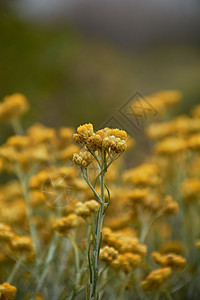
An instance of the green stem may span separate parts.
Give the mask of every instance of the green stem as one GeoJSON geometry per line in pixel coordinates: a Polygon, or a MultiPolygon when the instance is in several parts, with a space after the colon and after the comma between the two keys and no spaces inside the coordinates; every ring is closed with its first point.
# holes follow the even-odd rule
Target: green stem
{"type": "Polygon", "coordinates": [[[40,291],[41,288],[48,273],[50,264],[53,258],[57,244],[58,237],[56,233],[54,233],[54,235],[51,241],[51,243],[49,247],[47,255],[44,266],[43,272],[40,278],[36,288],[35,294],[40,291]]]}
{"type": "Polygon", "coordinates": [[[122,300],[125,299],[124,296],[125,291],[128,284],[131,276],[132,275],[131,271],[126,277],[123,284],[118,297],[118,300],[122,300]]]}
{"type": "Polygon", "coordinates": [[[159,300],[160,296],[160,291],[157,291],[155,295],[154,300],[159,300]]]}
{"type": "Polygon", "coordinates": [[[24,133],[24,130],[22,126],[19,118],[16,118],[12,120],[11,123],[11,124],[16,135],[22,135],[23,137],[24,133]]]}
{"type": "Polygon", "coordinates": [[[31,221],[32,216],[33,214],[30,202],[29,195],[29,185],[28,187],[29,181],[25,176],[18,165],[15,169],[16,173],[16,174],[21,184],[25,201],[26,203],[26,209],[29,225],[31,237],[35,248],[36,254],[38,251],[38,243],[37,232],[36,228],[32,222],[31,221]]]}
{"type": "Polygon", "coordinates": [[[101,198],[98,194],[95,189],[89,181],[87,174],[87,173],[86,169],[84,173],[84,169],[82,167],[81,172],[82,170],[82,174],[84,178],[84,179],[89,186],[92,190],[93,191],[96,198],[99,203],[101,204],[102,202],[101,198]]]}
{"type": "Polygon", "coordinates": [[[94,300],[98,299],[97,289],[97,285],[99,273],[98,266],[99,253],[101,245],[102,235],[102,228],[104,216],[104,211],[105,197],[104,193],[105,187],[105,171],[102,172],[102,170],[106,169],[106,159],[105,152],[103,152],[102,155],[102,164],[100,168],[99,166],[100,180],[101,196],[101,200],[97,216],[96,225],[96,234],[95,241],[93,241],[93,251],[92,258],[93,256],[92,265],[92,269],[93,267],[90,285],[90,300],[94,300]]]}
{"type": "Polygon", "coordinates": [[[166,298],[169,300],[173,300],[173,299],[169,292],[167,290],[166,294],[166,298]]]}
{"type": "Polygon", "coordinates": [[[15,276],[21,265],[24,258],[22,255],[16,262],[10,274],[9,275],[9,276],[6,281],[6,282],[11,283],[13,280],[15,276]]]}

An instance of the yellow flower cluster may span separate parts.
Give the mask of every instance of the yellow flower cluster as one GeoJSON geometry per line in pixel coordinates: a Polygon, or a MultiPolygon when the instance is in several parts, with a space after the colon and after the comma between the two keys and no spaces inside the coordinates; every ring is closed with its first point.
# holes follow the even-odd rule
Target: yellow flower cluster
{"type": "Polygon", "coordinates": [[[92,155],[87,151],[83,152],[81,152],[73,154],[73,156],[72,160],[74,163],[75,164],[81,166],[85,168],[91,163],[92,159],[92,155]]]}
{"type": "Polygon", "coordinates": [[[99,258],[103,261],[105,261],[105,262],[110,264],[111,262],[117,258],[119,253],[118,252],[114,247],[104,246],[104,247],[100,249],[100,254],[99,258]]]}
{"type": "Polygon", "coordinates": [[[150,125],[149,126],[146,131],[148,137],[152,139],[161,139],[167,136],[175,135],[182,136],[184,136],[183,137],[196,132],[199,132],[200,128],[200,120],[191,118],[186,115],[182,115],[173,119],[172,121],[164,122],[154,123],[150,125]]]}
{"type": "Polygon", "coordinates": [[[139,254],[135,254],[131,252],[126,252],[122,254],[119,254],[116,259],[114,259],[111,263],[111,267],[116,271],[123,270],[125,274],[127,274],[129,273],[141,263],[142,259],[142,258],[139,254]]]}
{"type": "Polygon", "coordinates": [[[181,269],[185,267],[186,263],[186,259],[181,256],[174,253],[162,254],[156,251],[154,252],[153,252],[151,256],[156,263],[162,267],[170,267],[176,269],[181,269]]]}
{"type": "MultiPolygon", "coordinates": [[[[114,247],[106,245],[100,251],[100,258],[101,260],[106,262],[107,263],[116,271],[122,270],[126,273],[130,273],[132,269],[137,267],[140,263],[142,260],[142,256],[143,255],[130,252],[127,251],[120,254],[118,250],[114,247]]],[[[103,234],[107,231],[108,233],[108,228],[104,228],[103,234]]],[[[133,250],[133,246],[132,249],[126,249],[129,250],[133,250]]],[[[114,243],[114,246],[116,246],[116,243],[114,243]]],[[[111,238],[107,240],[111,240],[111,238]]],[[[139,249],[135,250],[136,251],[139,249]]]]}
{"type": "Polygon", "coordinates": [[[156,93],[151,94],[151,95],[139,98],[140,99],[135,100],[131,103],[130,108],[136,115],[148,117],[153,116],[157,113],[165,113],[167,109],[168,109],[178,104],[182,99],[182,95],[180,91],[178,90],[167,90],[163,91],[160,91],[156,93]]]}
{"type": "Polygon", "coordinates": [[[4,282],[4,283],[0,285],[0,299],[3,300],[14,300],[16,295],[17,290],[15,286],[10,285],[8,282],[4,282]]]}
{"type": "Polygon", "coordinates": [[[198,134],[194,134],[189,137],[188,142],[188,146],[191,150],[199,152],[200,150],[200,133],[196,133],[198,134]]]}
{"type": "Polygon", "coordinates": [[[175,240],[170,240],[165,242],[160,246],[159,251],[161,254],[174,253],[179,255],[183,253],[183,245],[181,241],[175,240]]]}
{"type": "Polygon", "coordinates": [[[104,226],[103,231],[103,241],[106,246],[101,250],[100,255],[100,259],[107,262],[115,271],[123,270],[125,273],[129,273],[141,263],[142,259],[146,254],[147,249],[145,245],[139,243],[138,239],[129,235],[124,232],[117,231],[113,232],[110,228],[104,226]]]}
{"type": "Polygon", "coordinates": [[[66,237],[72,229],[78,227],[79,223],[79,219],[77,215],[75,214],[70,214],[66,217],[64,217],[56,221],[54,225],[53,224],[53,229],[60,235],[66,237]]]}
{"type": "Polygon", "coordinates": [[[93,215],[94,211],[98,209],[99,205],[99,203],[95,200],[88,200],[90,201],[82,202],[77,202],[76,204],[75,213],[79,216],[85,218],[86,218],[93,215]]]}
{"type": "Polygon", "coordinates": [[[124,233],[123,231],[113,231],[109,228],[108,227],[104,227],[102,231],[103,235],[103,242],[107,245],[113,247],[121,253],[130,252],[136,254],[138,254],[143,257],[144,256],[146,255],[147,249],[146,245],[142,244],[140,244],[138,238],[132,236],[124,233]]]}
{"type": "Polygon", "coordinates": [[[8,253],[10,253],[17,258],[23,256],[25,261],[27,262],[32,261],[35,259],[35,251],[31,238],[27,236],[21,236],[16,234],[11,227],[3,223],[0,223],[0,243],[4,243],[2,245],[7,248],[8,253]]]}
{"type": "Polygon", "coordinates": [[[168,137],[163,140],[157,143],[155,148],[155,152],[158,154],[163,155],[174,155],[178,154],[182,152],[186,149],[187,145],[186,141],[184,139],[177,137],[168,137]]]}
{"type": "Polygon", "coordinates": [[[153,193],[149,190],[145,189],[135,189],[136,193],[132,192],[128,193],[129,203],[132,210],[132,214],[134,215],[142,211],[143,213],[147,212],[151,212],[152,215],[157,214],[173,215],[178,213],[179,209],[178,207],[178,203],[175,201],[173,199],[170,195],[164,195],[157,193],[153,193]]]}
{"type": "Polygon", "coordinates": [[[124,182],[129,182],[135,185],[136,186],[155,186],[160,184],[161,180],[160,174],[160,170],[158,165],[153,163],[144,163],[146,164],[142,164],[135,168],[131,169],[128,170],[124,172],[122,178],[124,182]]]}
{"type": "Polygon", "coordinates": [[[170,267],[166,267],[164,268],[156,269],[150,272],[146,279],[142,281],[142,286],[144,289],[145,290],[153,290],[157,289],[161,286],[166,282],[169,277],[170,279],[171,273],[171,269],[170,267]]]}
{"type": "Polygon", "coordinates": [[[14,95],[7,96],[2,100],[4,101],[0,103],[0,120],[10,120],[19,116],[25,113],[29,110],[29,105],[26,98],[23,94],[12,94],[14,95]]]}
{"type": "Polygon", "coordinates": [[[99,130],[95,133],[93,129],[93,125],[89,123],[89,124],[82,125],[77,128],[77,133],[73,135],[74,139],[78,144],[82,144],[94,151],[99,150],[112,151],[116,153],[120,153],[124,152],[127,148],[126,139],[127,135],[125,131],[117,129],[104,128],[104,129],[99,130]]]}
{"type": "Polygon", "coordinates": [[[196,200],[200,197],[200,179],[198,178],[188,178],[184,181],[183,181],[181,189],[182,189],[182,194],[184,199],[189,201],[196,200]]]}
{"type": "Polygon", "coordinates": [[[196,105],[192,110],[191,114],[192,114],[193,117],[199,119],[200,117],[200,105],[196,105]]]}

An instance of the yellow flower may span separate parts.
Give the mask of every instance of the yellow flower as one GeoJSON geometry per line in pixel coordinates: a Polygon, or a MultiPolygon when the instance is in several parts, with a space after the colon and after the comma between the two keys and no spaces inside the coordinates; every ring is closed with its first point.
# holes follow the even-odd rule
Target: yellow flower
{"type": "Polygon", "coordinates": [[[31,238],[26,236],[16,236],[10,241],[10,245],[13,251],[19,252],[19,254],[25,254],[29,253],[34,252],[34,247],[31,238]]]}
{"type": "Polygon", "coordinates": [[[89,123],[89,124],[82,125],[77,128],[78,133],[73,135],[74,140],[79,144],[83,144],[87,147],[94,151],[96,150],[100,150],[102,149],[106,151],[112,151],[116,153],[121,153],[127,150],[127,144],[125,140],[127,136],[126,132],[122,130],[116,129],[105,128],[97,131],[95,135],[93,128],[93,125],[89,123]]]}
{"type": "Polygon", "coordinates": [[[31,140],[31,141],[34,145],[40,143],[48,143],[55,144],[56,142],[56,132],[54,128],[49,128],[41,124],[37,123],[35,124],[34,124],[30,127],[29,127],[27,131],[27,135],[31,140]]]}
{"type": "Polygon", "coordinates": [[[199,153],[200,149],[200,133],[196,133],[198,134],[194,134],[190,136],[187,142],[189,148],[194,151],[198,151],[199,153]]]}
{"type": "Polygon", "coordinates": [[[151,256],[156,263],[162,267],[169,267],[177,269],[181,269],[185,267],[186,263],[186,259],[181,256],[174,253],[160,254],[160,253],[156,251],[154,252],[153,252],[151,256]]]}
{"type": "Polygon", "coordinates": [[[182,99],[182,93],[178,90],[164,90],[152,94],[151,96],[159,99],[163,102],[166,107],[170,107],[175,105],[179,103],[182,99]]]}
{"type": "Polygon", "coordinates": [[[92,162],[92,156],[89,151],[85,151],[83,152],[79,152],[78,154],[76,153],[73,154],[72,160],[74,163],[75,164],[81,166],[85,168],[89,166],[88,165],[92,162]]]}
{"type": "Polygon", "coordinates": [[[14,238],[15,234],[11,227],[3,223],[0,223],[0,241],[6,241],[4,242],[10,241],[14,238]]]}
{"type": "Polygon", "coordinates": [[[134,185],[149,186],[154,186],[158,185],[161,181],[160,172],[158,165],[151,163],[145,163],[147,164],[142,164],[137,167],[130,169],[124,172],[124,173],[122,176],[123,181],[133,183],[134,185]]]}
{"type": "Polygon", "coordinates": [[[191,200],[198,199],[198,198],[200,195],[200,179],[198,178],[188,178],[182,183],[182,187],[181,187],[183,198],[187,200],[191,200]]]}
{"type": "Polygon", "coordinates": [[[17,290],[15,286],[10,285],[10,284],[6,282],[0,285],[0,299],[5,300],[14,300],[16,295],[17,290]]]}
{"type": "Polygon", "coordinates": [[[54,225],[53,224],[53,229],[57,231],[56,232],[62,236],[66,236],[69,232],[70,230],[75,228],[78,227],[79,223],[79,220],[77,215],[75,214],[70,214],[66,217],[64,217],[56,221],[54,225]]]}
{"type": "Polygon", "coordinates": [[[195,118],[200,119],[200,104],[196,105],[192,110],[192,116],[195,118]]]}
{"type": "Polygon", "coordinates": [[[186,149],[187,145],[186,141],[184,139],[176,137],[168,137],[157,143],[155,147],[155,151],[157,154],[169,156],[175,155],[180,153],[186,149]]]}
{"type": "Polygon", "coordinates": [[[25,96],[21,94],[13,94],[9,96],[7,96],[4,98],[2,103],[0,103],[0,120],[10,120],[19,116],[23,114],[29,110],[29,105],[25,96]]]}
{"type": "Polygon", "coordinates": [[[143,281],[142,282],[142,287],[146,290],[154,290],[159,288],[162,284],[166,282],[166,281],[171,275],[171,269],[170,267],[166,267],[164,268],[156,269],[150,272],[146,279],[143,281]]]}
{"type": "Polygon", "coordinates": [[[100,253],[99,258],[104,261],[108,263],[110,263],[115,259],[116,259],[118,255],[118,251],[115,248],[107,246],[104,246],[104,247],[100,249],[100,253]]]}

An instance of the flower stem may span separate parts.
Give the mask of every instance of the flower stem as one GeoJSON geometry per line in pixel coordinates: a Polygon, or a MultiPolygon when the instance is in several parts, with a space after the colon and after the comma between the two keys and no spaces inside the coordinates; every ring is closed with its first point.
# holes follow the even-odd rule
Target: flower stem
{"type": "Polygon", "coordinates": [[[101,200],[96,220],[96,232],[95,241],[93,241],[92,265],[92,270],[90,286],[90,300],[95,300],[98,298],[97,289],[97,284],[99,273],[98,265],[100,246],[101,248],[102,234],[102,228],[104,217],[105,196],[104,193],[105,187],[106,157],[104,151],[102,154],[102,163],[100,167],[99,166],[100,179],[101,199],[101,200]]]}
{"type": "Polygon", "coordinates": [[[10,283],[12,282],[15,276],[21,265],[24,258],[22,255],[16,262],[10,274],[9,275],[8,279],[7,277],[7,282],[10,283]]]}

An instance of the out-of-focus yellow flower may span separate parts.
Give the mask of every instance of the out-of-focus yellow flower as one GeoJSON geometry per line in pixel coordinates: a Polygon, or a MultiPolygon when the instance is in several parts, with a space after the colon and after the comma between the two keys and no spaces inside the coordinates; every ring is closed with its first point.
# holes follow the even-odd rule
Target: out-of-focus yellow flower
{"type": "Polygon", "coordinates": [[[34,247],[31,238],[26,236],[15,236],[10,242],[11,247],[13,251],[19,252],[21,254],[25,253],[26,254],[34,251],[34,247]]]}
{"type": "Polygon", "coordinates": [[[186,115],[181,115],[168,122],[164,122],[154,123],[149,126],[146,131],[148,137],[152,139],[160,139],[167,136],[171,135],[186,136],[189,134],[193,133],[198,132],[200,131],[200,120],[191,118],[186,115]]]}
{"type": "Polygon", "coordinates": [[[146,279],[143,281],[142,282],[142,286],[144,289],[145,290],[153,290],[157,289],[165,283],[167,279],[171,276],[171,269],[170,267],[166,267],[164,268],[156,269],[150,272],[146,279]]]}
{"type": "Polygon", "coordinates": [[[27,135],[31,140],[33,144],[35,144],[49,142],[54,145],[55,144],[57,139],[56,138],[56,132],[54,128],[49,128],[41,124],[37,123],[35,124],[34,124],[30,127],[27,130],[27,135]]]}
{"type": "Polygon", "coordinates": [[[198,250],[200,250],[200,240],[199,239],[195,241],[195,245],[198,250]]]}
{"type": "Polygon", "coordinates": [[[142,164],[135,168],[131,169],[128,170],[123,173],[122,178],[124,182],[129,182],[139,186],[155,186],[159,184],[160,184],[161,180],[160,174],[160,170],[158,165],[151,163],[145,163],[147,164],[142,164]]]}
{"type": "Polygon", "coordinates": [[[44,296],[43,298],[42,294],[36,294],[34,298],[34,300],[44,300],[44,296]]]}
{"type": "Polygon", "coordinates": [[[3,223],[0,223],[0,241],[6,241],[4,242],[10,241],[14,238],[15,234],[11,227],[3,223]]]}
{"type": "Polygon", "coordinates": [[[8,121],[17,117],[25,113],[29,110],[29,105],[26,98],[23,94],[11,94],[13,95],[6,96],[0,104],[0,120],[8,120],[8,121]]]}
{"type": "Polygon", "coordinates": [[[183,253],[183,245],[181,241],[175,240],[170,240],[165,242],[160,246],[159,251],[161,254],[174,253],[179,255],[183,253]]]}
{"type": "Polygon", "coordinates": [[[120,253],[131,252],[135,254],[140,254],[138,255],[144,256],[146,255],[147,249],[146,245],[142,244],[140,244],[138,238],[129,234],[125,234],[125,232],[121,231],[113,231],[108,227],[104,227],[102,230],[103,238],[103,242],[109,246],[113,247],[119,251],[120,253]]]}
{"type": "Polygon", "coordinates": [[[114,217],[109,219],[106,224],[107,224],[108,228],[109,227],[113,230],[118,230],[123,228],[129,225],[131,221],[132,217],[131,213],[130,212],[128,213],[114,217]]]}
{"type": "Polygon", "coordinates": [[[159,139],[164,137],[168,135],[170,135],[174,133],[174,128],[173,124],[169,124],[168,122],[164,123],[154,123],[149,126],[146,130],[147,136],[152,139],[159,139]]]}
{"type": "Polygon", "coordinates": [[[69,127],[60,127],[58,131],[59,143],[61,147],[65,147],[69,145],[69,143],[73,142],[72,141],[72,138],[75,130],[73,129],[75,128],[69,127]]]}
{"type": "Polygon", "coordinates": [[[186,149],[187,145],[186,141],[184,139],[176,137],[168,137],[161,141],[156,144],[155,148],[155,152],[158,154],[163,155],[170,156],[178,154],[182,152],[186,149]]]}
{"type": "Polygon", "coordinates": [[[2,208],[0,212],[0,220],[4,222],[6,222],[14,226],[19,225],[24,225],[27,220],[26,217],[26,206],[25,201],[23,197],[17,197],[11,202],[6,202],[2,204],[2,208]]]}
{"type": "Polygon", "coordinates": [[[157,98],[161,100],[167,108],[173,106],[181,102],[183,96],[181,92],[178,90],[164,90],[152,94],[151,96],[157,98]]]}
{"type": "Polygon", "coordinates": [[[193,117],[199,119],[200,119],[200,104],[196,105],[194,108],[193,106],[192,112],[191,112],[193,117]]]}
{"type": "Polygon", "coordinates": [[[77,215],[75,214],[70,214],[66,217],[64,217],[58,220],[57,220],[53,226],[54,229],[59,235],[66,237],[70,230],[75,228],[78,227],[79,223],[79,220],[77,215]]]}
{"type": "Polygon", "coordinates": [[[0,299],[5,300],[13,300],[15,299],[17,290],[16,287],[11,285],[7,282],[6,282],[0,285],[0,299]]]}
{"type": "Polygon", "coordinates": [[[186,263],[186,259],[181,256],[174,253],[160,254],[159,252],[155,251],[154,251],[151,256],[156,263],[162,267],[169,267],[177,269],[181,269],[185,267],[186,263]]]}
{"type": "Polygon", "coordinates": [[[200,179],[198,178],[187,178],[182,184],[181,190],[182,192],[183,198],[187,200],[193,200],[198,199],[199,196],[200,198],[200,179]]]}
{"type": "Polygon", "coordinates": [[[148,196],[149,192],[147,188],[137,188],[135,189],[134,189],[128,193],[128,198],[134,203],[132,204],[139,203],[140,203],[144,201],[147,196],[148,196]]]}
{"type": "Polygon", "coordinates": [[[200,133],[196,133],[198,134],[194,134],[190,136],[187,142],[189,148],[194,151],[198,151],[199,153],[200,149],[200,133]]]}
{"type": "Polygon", "coordinates": [[[79,147],[77,145],[73,144],[71,145],[70,145],[63,149],[60,153],[60,159],[66,161],[64,160],[68,160],[72,158],[74,153],[78,151],[79,149],[79,147]]]}
{"type": "Polygon", "coordinates": [[[165,199],[164,200],[164,213],[168,215],[173,215],[178,213],[179,211],[178,203],[175,201],[173,199],[170,195],[166,195],[165,199]]]}

